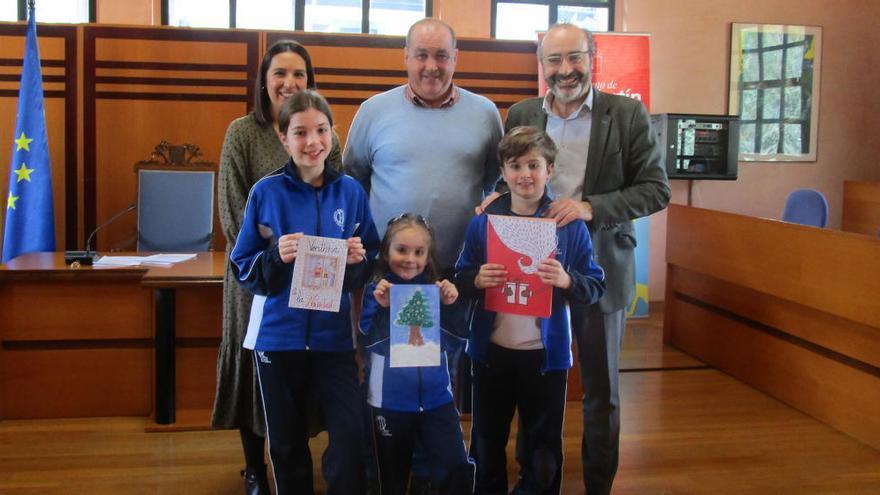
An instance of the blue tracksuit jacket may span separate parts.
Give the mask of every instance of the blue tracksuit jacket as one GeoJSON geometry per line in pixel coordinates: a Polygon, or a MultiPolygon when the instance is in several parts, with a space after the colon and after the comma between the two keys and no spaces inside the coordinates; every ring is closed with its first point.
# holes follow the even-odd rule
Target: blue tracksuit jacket
{"type": "MultiPolygon", "coordinates": [[[[571,341],[572,341],[567,300],[593,304],[605,293],[604,271],[594,262],[590,235],[583,221],[575,221],[557,229],[557,249],[555,257],[562,265],[573,281],[571,287],[565,290],[554,288],[550,318],[540,318],[541,334],[545,355],[542,371],[569,369],[572,365],[571,341]]],[[[495,313],[484,308],[483,291],[474,287],[474,280],[480,268],[487,261],[487,214],[506,215],[515,215],[510,209],[511,202],[510,194],[506,193],[490,204],[482,214],[473,218],[468,226],[463,249],[456,264],[456,285],[463,296],[475,299],[470,325],[467,353],[471,358],[480,362],[486,362],[486,352],[494,326],[495,313]]],[[[546,192],[534,216],[541,217],[553,199],[546,192]]]]}
{"type": "MultiPolygon", "coordinates": [[[[465,328],[464,322],[455,322],[454,318],[464,318],[464,314],[459,314],[450,306],[441,305],[440,329],[441,333],[441,361],[439,366],[390,368],[390,309],[380,306],[373,295],[376,285],[375,281],[365,289],[359,327],[360,331],[359,340],[367,351],[368,368],[368,403],[375,407],[405,412],[415,412],[433,409],[449,403],[453,401],[447,359],[447,350],[456,344],[454,341],[464,341],[463,336],[453,334],[451,330],[465,328]]],[[[390,272],[384,278],[393,284],[428,284],[422,274],[407,282],[390,272]]]]}
{"type": "Polygon", "coordinates": [[[369,276],[369,260],[374,259],[378,250],[379,240],[369,207],[367,195],[357,181],[325,166],[323,186],[315,187],[301,180],[293,163],[290,159],[285,166],[258,181],[250,191],[241,230],[230,256],[234,274],[244,287],[255,294],[250,321],[244,344],[245,348],[263,351],[306,350],[335,352],[352,350],[354,346],[351,329],[349,291],[363,285],[369,276]],[[359,235],[367,252],[365,260],[358,264],[346,266],[341,304],[338,312],[315,311],[288,307],[294,262],[286,265],[281,260],[277,245],[279,236],[299,232],[309,235],[345,239],[359,235]]]}

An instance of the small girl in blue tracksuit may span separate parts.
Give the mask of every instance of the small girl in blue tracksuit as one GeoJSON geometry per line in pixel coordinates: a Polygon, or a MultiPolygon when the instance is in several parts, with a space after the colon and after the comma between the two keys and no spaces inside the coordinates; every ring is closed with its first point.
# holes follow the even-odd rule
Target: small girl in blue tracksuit
{"type": "MultiPolygon", "coordinates": [[[[451,321],[458,316],[451,306],[459,296],[456,287],[448,280],[437,281],[437,263],[435,257],[433,232],[423,217],[408,212],[390,220],[382,242],[376,272],[376,280],[365,289],[360,322],[360,341],[364,345],[368,384],[367,401],[370,407],[374,444],[378,461],[381,495],[404,495],[407,489],[414,446],[417,437],[427,453],[432,470],[432,485],[438,493],[455,495],[472,493],[474,469],[466,454],[457,410],[454,406],[447,363],[447,341],[462,338],[447,331],[465,327],[451,321]],[[439,286],[441,304],[441,360],[439,366],[390,368],[390,288],[396,284],[432,284],[439,286]]],[[[409,342],[419,346],[419,335],[409,335],[409,342]]]]}
{"type": "Polygon", "coordinates": [[[240,232],[231,253],[232,270],[242,285],[255,294],[244,347],[253,350],[266,419],[270,459],[272,463],[277,495],[313,493],[312,464],[307,431],[310,398],[318,397],[330,437],[322,462],[327,494],[351,495],[364,492],[364,459],[360,454],[363,437],[363,407],[359,389],[350,318],[350,290],[363,286],[369,276],[368,259],[374,259],[380,241],[369,208],[367,195],[358,182],[324,165],[332,145],[332,115],[326,100],[314,91],[301,91],[289,97],[278,116],[281,139],[291,158],[284,167],[258,181],[250,191],[240,232]],[[293,268],[302,235],[347,239],[347,257],[339,312],[307,310],[289,307],[293,268]]]}

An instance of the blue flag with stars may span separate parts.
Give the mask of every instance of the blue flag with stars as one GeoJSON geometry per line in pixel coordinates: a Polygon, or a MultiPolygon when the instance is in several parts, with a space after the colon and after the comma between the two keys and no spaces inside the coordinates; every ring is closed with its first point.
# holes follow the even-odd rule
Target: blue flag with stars
{"type": "Polygon", "coordinates": [[[9,184],[2,251],[2,263],[6,262],[24,253],[55,250],[54,214],[49,156],[45,122],[42,81],[33,4],[30,5],[25,50],[18,104],[17,120],[13,141],[9,184]]]}

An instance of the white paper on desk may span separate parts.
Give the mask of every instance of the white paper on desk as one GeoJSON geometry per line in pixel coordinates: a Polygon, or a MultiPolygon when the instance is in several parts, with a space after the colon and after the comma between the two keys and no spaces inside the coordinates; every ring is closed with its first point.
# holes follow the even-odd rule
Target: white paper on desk
{"type": "Polygon", "coordinates": [[[158,265],[170,265],[181,262],[190,260],[196,258],[197,254],[166,254],[158,254],[145,257],[142,261],[143,264],[158,265]]]}
{"type": "Polygon", "coordinates": [[[138,256],[103,256],[94,262],[94,266],[99,267],[139,266],[146,257],[138,256]]]}
{"type": "Polygon", "coordinates": [[[339,311],[347,254],[347,242],[343,239],[309,236],[304,236],[299,239],[297,256],[295,260],[290,293],[289,307],[335,312],[339,311]]]}

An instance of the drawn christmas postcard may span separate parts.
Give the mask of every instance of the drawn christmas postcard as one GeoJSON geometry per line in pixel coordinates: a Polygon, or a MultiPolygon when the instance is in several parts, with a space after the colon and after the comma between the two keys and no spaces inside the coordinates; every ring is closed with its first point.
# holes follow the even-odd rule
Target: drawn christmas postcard
{"type": "Polygon", "coordinates": [[[552,219],[489,215],[487,230],[487,262],[502,264],[507,268],[507,281],[499,287],[485,290],[485,306],[487,310],[513,314],[541,317],[549,317],[551,313],[552,295],[552,286],[542,283],[537,273],[539,261],[554,257],[557,244],[556,225],[552,219]]]}
{"type": "Polygon", "coordinates": [[[396,284],[391,287],[390,323],[390,367],[411,367],[438,366],[440,362],[440,304],[439,288],[435,285],[418,285],[396,284]]]}
{"type": "Polygon", "coordinates": [[[289,307],[335,312],[339,311],[347,253],[347,240],[312,236],[303,236],[299,241],[299,246],[293,272],[289,303],[289,307]]]}

